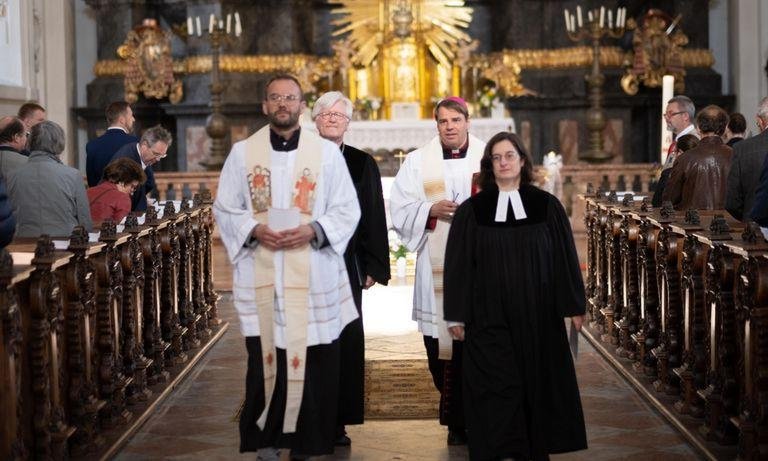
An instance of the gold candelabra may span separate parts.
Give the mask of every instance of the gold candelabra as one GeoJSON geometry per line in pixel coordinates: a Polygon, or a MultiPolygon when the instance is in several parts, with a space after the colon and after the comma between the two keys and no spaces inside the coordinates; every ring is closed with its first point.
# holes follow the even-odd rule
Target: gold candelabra
{"type": "MultiPolygon", "coordinates": [[[[199,163],[210,171],[217,171],[221,169],[226,158],[225,140],[229,126],[227,119],[221,112],[222,96],[225,86],[220,77],[220,61],[221,47],[226,43],[233,43],[235,38],[239,38],[242,32],[242,28],[239,13],[235,12],[234,15],[229,14],[224,18],[218,18],[212,13],[209,18],[209,25],[206,36],[210,42],[211,52],[211,79],[210,88],[211,100],[210,104],[211,113],[206,120],[206,132],[211,139],[209,157],[208,162],[199,163]]],[[[200,17],[187,17],[187,30],[189,38],[195,35],[199,38],[203,36],[200,17]]]]}
{"type": "Polygon", "coordinates": [[[626,19],[626,9],[622,7],[616,10],[615,23],[613,12],[602,7],[588,11],[586,24],[583,20],[581,7],[577,5],[576,14],[571,14],[568,10],[564,10],[566,31],[570,40],[578,42],[584,39],[591,39],[592,49],[592,61],[591,72],[585,76],[589,92],[588,97],[590,106],[587,112],[586,122],[589,133],[589,148],[585,151],[579,151],[579,159],[591,162],[603,162],[609,160],[612,155],[603,149],[603,131],[606,125],[606,117],[602,106],[603,96],[602,89],[605,79],[600,68],[600,41],[605,36],[616,38],[623,36],[626,19]]]}

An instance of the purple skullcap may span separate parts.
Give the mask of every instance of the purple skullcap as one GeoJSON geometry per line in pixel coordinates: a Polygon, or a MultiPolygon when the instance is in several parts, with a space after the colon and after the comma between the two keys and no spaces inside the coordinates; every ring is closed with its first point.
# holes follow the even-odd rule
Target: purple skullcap
{"type": "Polygon", "coordinates": [[[447,101],[452,101],[457,103],[462,106],[466,111],[467,107],[466,101],[462,98],[457,96],[449,96],[447,97],[442,100],[447,101]]]}

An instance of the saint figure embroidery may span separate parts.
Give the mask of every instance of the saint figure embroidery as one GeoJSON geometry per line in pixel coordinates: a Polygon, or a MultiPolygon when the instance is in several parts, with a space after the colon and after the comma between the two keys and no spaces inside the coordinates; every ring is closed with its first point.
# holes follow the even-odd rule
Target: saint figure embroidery
{"type": "Polygon", "coordinates": [[[309,168],[304,168],[301,177],[299,177],[295,185],[294,206],[300,209],[300,213],[311,214],[314,203],[314,193],[316,186],[316,184],[309,168]]]}
{"type": "Polygon", "coordinates": [[[259,165],[255,165],[251,173],[248,174],[248,180],[252,203],[253,208],[256,213],[259,213],[267,211],[271,203],[271,185],[270,170],[259,165]]]}
{"type": "Polygon", "coordinates": [[[297,355],[294,355],[294,356],[291,362],[291,365],[294,370],[297,370],[300,364],[300,360],[297,355]]]}

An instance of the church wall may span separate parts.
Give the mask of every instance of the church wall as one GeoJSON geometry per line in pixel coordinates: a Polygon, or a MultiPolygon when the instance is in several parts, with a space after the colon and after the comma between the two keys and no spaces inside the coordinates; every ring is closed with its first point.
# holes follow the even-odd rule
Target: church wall
{"type": "Polygon", "coordinates": [[[768,87],[766,79],[768,72],[765,68],[768,63],[768,4],[761,0],[731,0],[729,4],[730,26],[731,34],[730,53],[732,57],[731,73],[732,89],[737,96],[737,110],[743,113],[749,122],[748,128],[755,132],[753,120],[759,102],[763,97],[768,96],[768,87]]]}

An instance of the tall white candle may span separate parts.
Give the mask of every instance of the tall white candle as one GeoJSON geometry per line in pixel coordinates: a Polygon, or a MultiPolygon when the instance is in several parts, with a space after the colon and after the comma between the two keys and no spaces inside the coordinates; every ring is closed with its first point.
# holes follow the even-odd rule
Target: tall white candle
{"type": "Polygon", "coordinates": [[[196,19],[196,25],[197,35],[200,36],[202,35],[201,22],[200,17],[198,16],[194,19],[196,19]]]}
{"type": "Polygon", "coordinates": [[[238,38],[241,35],[242,31],[241,22],[240,17],[238,12],[235,12],[235,34],[238,38]]]}
{"type": "Polygon", "coordinates": [[[223,19],[219,19],[218,24],[218,28],[223,31],[224,29],[224,21],[223,19]]]}
{"type": "Polygon", "coordinates": [[[231,18],[232,16],[230,12],[226,17],[226,33],[229,34],[231,33],[231,18]]]}
{"type": "Polygon", "coordinates": [[[621,15],[621,20],[620,27],[624,27],[625,26],[626,16],[626,9],[625,7],[621,7],[620,9],[621,15]]]}
{"type": "Polygon", "coordinates": [[[590,9],[590,11],[588,11],[588,20],[590,23],[593,22],[593,13],[590,9]]]}
{"type": "Polygon", "coordinates": [[[604,6],[601,6],[600,9],[599,24],[602,29],[604,26],[604,22],[605,10],[604,6]]]}
{"type": "Polygon", "coordinates": [[[612,11],[609,9],[607,13],[608,17],[608,25],[609,29],[612,29],[613,27],[612,11]]]}
{"type": "Polygon", "coordinates": [[[661,136],[661,152],[660,154],[661,164],[664,165],[666,161],[669,147],[672,142],[672,133],[668,131],[666,121],[664,117],[667,107],[666,108],[668,101],[674,96],[674,76],[670,75],[664,75],[662,79],[662,99],[661,136]]]}
{"type": "Polygon", "coordinates": [[[192,17],[188,17],[187,20],[187,32],[188,36],[192,36],[194,33],[194,28],[193,21],[192,17]]]}
{"type": "Polygon", "coordinates": [[[577,18],[578,26],[580,29],[583,25],[581,7],[579,6],[577,6],[577,18]]]}
{"type": "Polygon", "coordinates": [[[569,15],[569,14],[567,9],[564,9],[564,13],[565,25],[567,31],[570,32],[571,32],[570,26],[569,15]]]}
{"type": "Polygon", "coordinates": [[[571,14],[570,17],[570,23],[571,31],[574,32],[576,31],[576,19],[574,14],[571,14]]]}
{"type": "Polygon", "coordinates": [[[215,18],[214,14],[211,14],[209,20],[209,33],[212,33],[214,29],[215,22],[215,18]]]}

